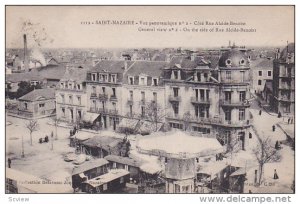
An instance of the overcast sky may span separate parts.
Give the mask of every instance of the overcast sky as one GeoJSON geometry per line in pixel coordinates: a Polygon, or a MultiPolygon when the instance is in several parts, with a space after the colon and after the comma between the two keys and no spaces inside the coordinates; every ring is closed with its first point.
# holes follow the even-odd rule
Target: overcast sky
{"type": "MultiPolygon", "coordinates": [[[[86,48],[91,47],[95,48],[162,47],[218,47],[227,45],[229,40],[234,41],[237,45],[254,46],[281,46],[285,45],[287,41],[294,42],[294,7],[290,6],[263,6],[259,7],[255,6],[242,7],[238,6],[226,6],[222,7],[218,6],[208,7],[199,6],[171,7],[110,7],[106,6],[80,7],[75,6],[71,7],[64,6],[58,7],[44,7],[36,6],[14,7],[6,6],[6,44],[7,48],[14,47],[23,47],[22,33],[23,34],[22,26],[24,22],[30,22],[34,24],[32,28],[26,27],[26,32],[31,32],[28,35],[28,41],[29,47],[37,46],[36,41],[40,42],[42,47],[59,48],[86,48]],[[86,21],[94,22],[97,20],[132,20],[136,23],[153,21],[169,21],[174,22],[183,21],[193,23],[196,21],[202,22],[209,21],[213,22],[220,21],[246,22],[246,26],[236,26],[246,28],[254,28],[257,32],[227,33],[219,33],[215,32],[211,33],[173,32],[138,32],[139,27],[148,28],[153,28],[153,26],[127,25],[116,26],[114,25],[82,25],[81,22],[86,21]],[[34,42],[33,32],[37,32],[35,38],[34,42]]],[[[209,29],[217,26],[194,26],[190,25],[186,27],[205,28],[209,29]]],[[[182,29],[187,26],[179,26],[182,29]]],[[[229,26],[222,26],[226,29],[229,26]]]]}

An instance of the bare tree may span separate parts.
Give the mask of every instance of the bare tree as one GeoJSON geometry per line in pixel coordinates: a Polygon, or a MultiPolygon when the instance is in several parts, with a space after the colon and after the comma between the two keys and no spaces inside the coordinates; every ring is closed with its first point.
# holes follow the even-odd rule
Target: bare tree
{"type": "Polygon", "coordinates": [[[192,117],[191,113],[190,112],[190,111],[186,112],[185,112],[183,116],[184,130],[186,131],[190,129],[190,124],[192,117]]]}
{"type": "Polygon", "coordinates": [[[266,163],[279,161],[280,160],[280,156],[278,152],[271,144],[271,139],[269,138],[263,138],[265,139],[258,138],[259,142],[256,148],[252,150],[258,162],[259,166],[259,180],[258,178],[259,185],[261,184],[263,176],[264,168],[264,166],[266,163]]]}
{"type": "Polygon", "coordinates": [[[165,111],[157,102],[153,101],[154,102],[147,103],[145,107],[145,118],[151,122],[153,124],[155,131],[158,131],[158,124],[163,122],[163,121],[165,117],[165,111]]]}
{"type": "Polygon", "coordinates": [[[30,134],[30,144],[33,145],[32,138],[32,134],[33,132],[38,130],[38,122],[35,120],[30,120],[26,125],[25,127],[29,130],[30,134]]]}

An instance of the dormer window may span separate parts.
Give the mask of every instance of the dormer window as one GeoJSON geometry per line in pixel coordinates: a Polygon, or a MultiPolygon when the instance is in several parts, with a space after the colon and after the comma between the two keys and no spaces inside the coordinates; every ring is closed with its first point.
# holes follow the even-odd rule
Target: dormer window
{"type": "Polygon", "coordinates": [[[226,62],[225,62],[227,66],[231,66],[231,60],[229,59],[227,59],[226,62]]]}
{"type": "Polygon", "coordinates": [[[64,83],[63,82],[60,84],[62,89],[63,87],[64,89],[64,83]]]}
{"type": "Polygon", "coordinates": [[[145,77],[140,77],[140,85],[146,85],[145,82],[145,77]]]}
{"type": "Polygon", "coordinates": [[[69,88],[72,89],[72,83],[69,83],[69,88]]]}
{"type": "Polygon", "coordinates": [[[116,75],[114,74],[115,75],[111,75],[111,82],[114,83],[116,82],[116,75]]]}
{"type": "Polygon", "coordinates": [[[77,90],[80,90],[81,88],[80,84],[77,84],[77,90]]]}
{"type": "Polygon", "coordinates": [[[158,78],[153,78],[152,81],[152,85],[154,86],[158,86],[158,78]]]}
{"type": "Polygon", "coordinates": [[[92,81],[96,81],[97,75],[97,73],[92,73],[91,77],[92,75],[92,81]]]}
{"type": "Polygon", "coordinates": [[[129,77],[129,83],[130,85],[134,85],[134,77],[130,76],[129,77]]]}
{"type": "Polygon", "coordinates": [[[243,59],[240,60],[240,65],[245,65],[245,60],[243,59]]]}

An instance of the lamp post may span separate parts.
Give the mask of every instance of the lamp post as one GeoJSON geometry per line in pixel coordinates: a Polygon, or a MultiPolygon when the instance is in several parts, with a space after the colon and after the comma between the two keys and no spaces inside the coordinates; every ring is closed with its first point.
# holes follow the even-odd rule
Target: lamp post
{"type": "Polygon", "coordinates": [[[22,150],[21,157],[24,158],[25,157],[24,150],[24,143],[23,134],[22,136],[22,150]]]}

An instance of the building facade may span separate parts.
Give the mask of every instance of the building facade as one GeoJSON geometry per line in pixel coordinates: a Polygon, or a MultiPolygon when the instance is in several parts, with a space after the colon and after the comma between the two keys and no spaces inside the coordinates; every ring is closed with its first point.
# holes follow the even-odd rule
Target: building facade
{"type": "Polygon", "coordinates": [[[291,42],[287,47],[283,49],[281,53],[277,52],[273,65],[273,98],[271,106],[275,112],[280,113],[284,115],[293,115],[295,112],[295,44],[291,42]]]}
{"type": "Polygon", "coordinates": [[[273,61],[272,59],[264,58],[259,58],[254,61],[251,61],[251,71],[252,81],[251,79],[252,87],[251,86],[253,94],[254,93],[261,94],[264,89],[265,85],[267,80],[272,80],[273,78],[273,61]]]}
{"type": "Polygon", "coordinates": [[[77,123],[83,120],[86,114],[87,102],[86,86],[86,82],[85,82],[87,70],[78,68],[68,68],[60,82],[56,92],[56,100],[57,118],[68,123],[77,123]]]}

